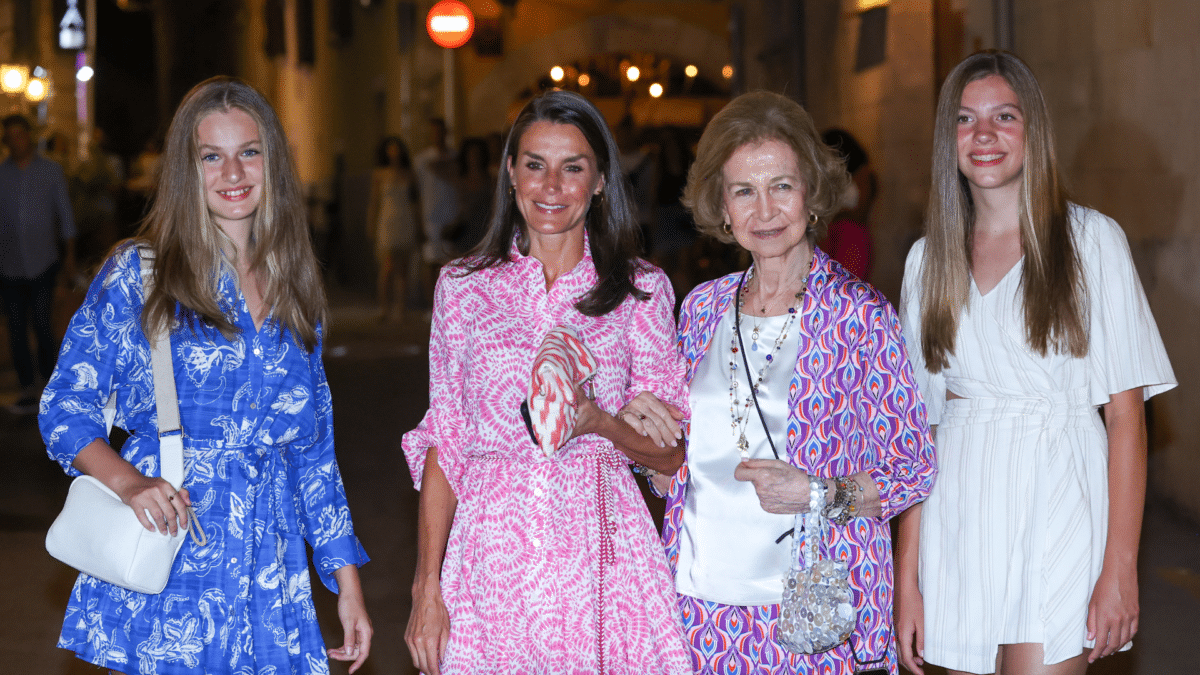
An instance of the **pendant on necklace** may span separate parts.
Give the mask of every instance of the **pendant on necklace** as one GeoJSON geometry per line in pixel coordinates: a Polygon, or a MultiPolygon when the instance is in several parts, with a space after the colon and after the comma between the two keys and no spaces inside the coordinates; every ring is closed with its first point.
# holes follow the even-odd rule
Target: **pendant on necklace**
{"type": "Polygon", "coordinates": [[[743,432],[740,437],[737,444],[739,455],[741,460],[744,461],[749,459],[749,444],[743,432]]]}

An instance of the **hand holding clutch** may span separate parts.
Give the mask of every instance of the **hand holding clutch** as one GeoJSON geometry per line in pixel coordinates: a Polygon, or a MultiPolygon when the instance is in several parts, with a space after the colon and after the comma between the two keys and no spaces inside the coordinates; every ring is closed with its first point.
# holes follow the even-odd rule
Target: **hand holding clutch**
{"type": "Polygon", "coordinates": [[[573,327],[559,325],[546,334],[534,362],[528,396],[529,424],[535,440],[546,456],[550,456],[572,436],[577,419],[576,388],[595,375],[597,368],[596,360],[573,327]]]}

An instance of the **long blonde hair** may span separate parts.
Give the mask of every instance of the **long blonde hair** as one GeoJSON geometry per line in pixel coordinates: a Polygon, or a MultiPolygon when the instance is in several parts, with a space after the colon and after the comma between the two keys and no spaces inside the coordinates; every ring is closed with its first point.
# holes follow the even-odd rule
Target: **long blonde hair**
{"type": "Polygon", "coordinates": [[[220,306],[219,282],[223,274],[232,273],[232,263],[223,252],[233,244],[212,217],[207,206],[198,140],[198,124],[207,114],[238,109],[248,114],[257,123],[264,156],[264,173],[260,201],[251,226],[248,250],[236,254],[248,257],[250,268],[257,273],[264,302],[273,311],[273,320],[291,330],[298,343],[310,351],[317,345],[317,326],[326,318],[327,306],[318,266],[311,244],[299,184],[283,129],[272,107],[258,91],[239,79],[216,76],[197,85],[184,98],[171,122],[161,163],[161,170],[150,211],[138,234],[155,252],[154,286],[146,301],[141,323],[148,335],[174,328],[177,319],[195,331],[198,323],[219,330],[229,339],[238,331],[227,314],[232,308],[220,306]]]}
{"type": "Polygon", "coordinates": [[[1030,68],[1012,53],[990,50],[970,55],[950,72],[940,93],[936,112],[924,264],[922,269],[921,318],[922,349],[928,369],[936,373],[948,365],[948,354],[954,353],[959,317],[967,304],[970,285],[972,237],[976,213],[968,182],[958,169],[957,118],[965,85],[992,75],[1002,76],[1016,95],[1025,119],[1025,139],[1019,210],[1020,235],[1024,259],[1021,282],[1026,333],[1029,346],[1043,357],[1049,349],[1077,357],[1087,355],[1086,288],[1069,219],[1067,196],[1059,176],[1050,117],[1041,89],[1030,68]]]}

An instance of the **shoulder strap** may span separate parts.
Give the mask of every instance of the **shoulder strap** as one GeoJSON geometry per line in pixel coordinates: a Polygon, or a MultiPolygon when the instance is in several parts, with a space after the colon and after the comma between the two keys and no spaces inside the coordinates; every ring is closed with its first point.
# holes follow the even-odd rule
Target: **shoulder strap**
{"type": "MultiPolygon", "coordinates": [[[[179,404],[174,376],[169,333],[163,331],[156,335],[148,336],[150,342],[160,448],[161,476],[178,490],[183,485],[184,467],[179,404]]],[[[148,297],[153,281],[153,255],[144,247],[138,247],[143,283],[143,298],[148,297]]]]}
{"type": "MultiPolygon", "coordinates": [[[[184,476],[182,437],[178,399],[174,377],[169,334],[148,336],[151,348],[151,359],[156,405],[160,451],[161,476],[178,490],[182,484],[184,476]]],[[[137,251],[140,261],[141,278],[143,285],[143,297],[148,297],[153,281],[153,256],[146,247],[138,246],[137,251]]],[[[103,411],[107,427],[110,434],[116,412],[116,393],[112,392],[103,411]]]]}

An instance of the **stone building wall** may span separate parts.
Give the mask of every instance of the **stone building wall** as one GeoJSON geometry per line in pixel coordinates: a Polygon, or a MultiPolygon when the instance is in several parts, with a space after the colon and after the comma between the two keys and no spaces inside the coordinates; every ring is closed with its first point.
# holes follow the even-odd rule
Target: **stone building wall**
{"type": "Polygon", "coordinates": [[[1181,386],[1152,400],[1151,487],[1165,494],[1200,520],[1200,425],[1200,358],[1196,350],[1200,319],[1200,175],[1195,170],[1195,156],[1200,140],[1200,41],[1200,4],[1190,0],[1100,0],[1085,2],[1016,3],[1015,49],[1035,70],[1049,99],[1056,126],[1059,156],[1068,184],[1079,201],[1114,217],[1126,232],[1143,283],[1181,386]]]}

